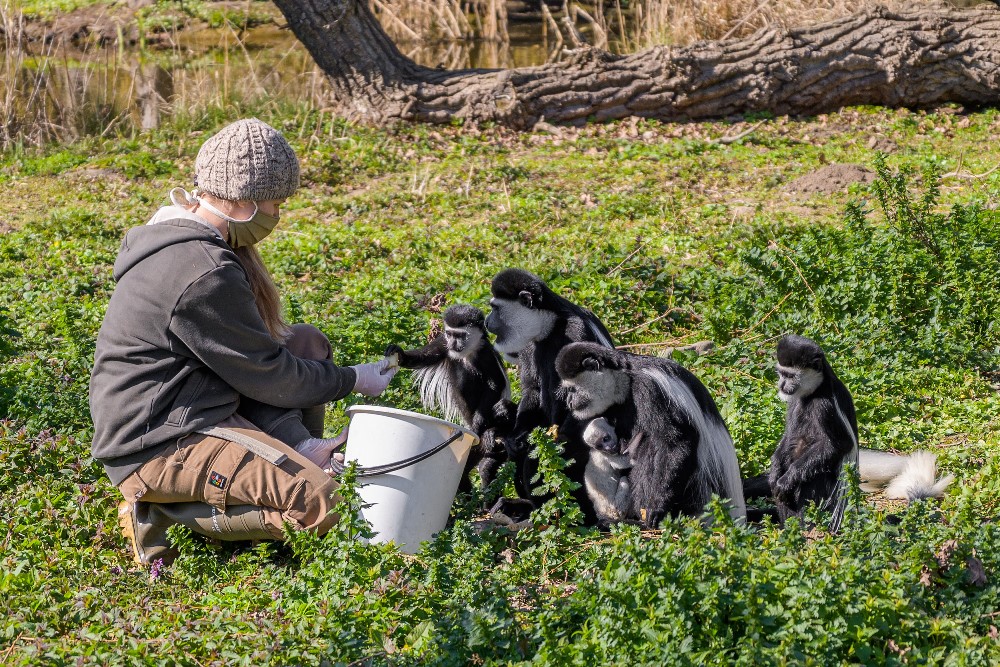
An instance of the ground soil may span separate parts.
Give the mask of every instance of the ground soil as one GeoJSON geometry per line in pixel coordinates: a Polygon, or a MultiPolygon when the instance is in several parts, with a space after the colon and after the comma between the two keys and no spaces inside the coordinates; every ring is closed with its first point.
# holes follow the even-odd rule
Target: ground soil
{"type": "Polygon", "coordinates": [[[850,185],[857,183],[868,184],[874,180],[875,174],[873,170],[858,165],[848,164],[831,164],[796,179],[784,187],[787,192],[798,194],[835,194],[847,191],[850,185]]]}

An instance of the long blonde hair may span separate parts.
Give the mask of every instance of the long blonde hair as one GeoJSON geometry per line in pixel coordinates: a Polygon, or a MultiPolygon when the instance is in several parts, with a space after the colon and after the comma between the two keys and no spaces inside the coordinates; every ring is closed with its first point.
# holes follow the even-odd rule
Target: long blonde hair
{"type": "MultiPolygon", "coordinates": [[[[248,279],[259,313],[272,337],[280,344],[284,343],[291,334],[291,329],[283,318],[280,295],[268,270],[255,246],[240,246],[234,250],[247,274],[248,279]]],[[[203,192],[202,196],[227,215],[231,213],[236,204],[203,192]]]]}
{"type": "Polygon", "coordinates": [[[271,336],[279,343],[284,343],[291,334],[291,329],[282,317],[280,296],[276,286],[261,257],[255,246],[239,246],[234,250],[241,263],[246,271],[252,292],[253,292],[258,310],[271,336]]]}

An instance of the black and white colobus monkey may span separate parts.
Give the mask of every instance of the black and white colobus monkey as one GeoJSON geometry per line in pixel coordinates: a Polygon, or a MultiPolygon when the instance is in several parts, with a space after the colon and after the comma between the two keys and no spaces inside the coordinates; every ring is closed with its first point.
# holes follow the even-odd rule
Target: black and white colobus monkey
{"type": "Polygon", "coordinates": [[[778,394],[787,404],[784,435],[772,457],[768,480],[782,523],[792,516],[800,517],[810,500],[833,513],[831,529],[838,530],[846,508],[845,483],[841,473],[848,464],[858,465],[858,430],[852,395],[834,372],[821,348],[813,340],[797,335],[786,335],[778,342],[777,350],[778,394]]]}
{"type": "Polygon", "coordinates": [[[619,441],[629,441],[628,454],[632,466],[627,478],[631,500],[625,517],[655,528],[666,515],[700,515],[713,494],[729,500],[731,516],[742,518],[746,514],[736,450],[716,405],[704,385],[691,373],[673,360],[633,354],[590,343],[577,343],[566,346],[559,354],[556,365],[569,408],[578,420],[595,420],[602,417],[614,424],[614,432],[619,441]]]}
{"type": "Polygon", "coordinates": [[[842,519],[844,502],[840,471],[844,464],[853,462],[858,468],[862,491],[872,492],[884,487],[886,497],[910,500],[941,496],[954,478],[950,475],[936,480],[936,456],[924,451],[903,455],[858,448],[858,428],[851,394],[835,374],[821,349],[813,340],[791,334],[779,340],[777,358],[779,396],[788,403],[784,436],[774,455],[766,486],[775,498],[781,521],[794,514],[799,515],[807,502],[812,500],[834,512],[832,528],[837,529],[842,519]]]}
{"type": "Polygon", "coordinates": [[[444,331],[424,347],[407,351],[396,345],[389,345],[385,356],[396,355],[400,367],[414,369],[422,404],[429,410],[439,409],[447,420],[464,424],[480,437],[480,446],[471,451],[460,489],[469,490],[468,471],[477,466],[484,488],[494,479],[498,468],[507,458],[505,447],[496,440],[505,436],[513,426],[517,406],[510,400],[510,386],[501,358],[490,343],[485,330],[483,313],[475,307],[461,304],[449,307],[444,314],[444,331]]]}
{"type": "Polygon", "coordinates": [[[606,348],[613,348],[611,335],[601,321],[591,312],[554,293],[538,276],[520,269],[506,269],[495,276],[491,285],[491,311],[486,319],[486,328],[496,336],[495,345],[508,361],[518,366],[521,394],[513,432],[507,440],[509,454],[516,464],[515,485],[521,498],[531,500],[531,479],[535,476],[537,465],[528,455],[529,447],[528,436],[537,427],[560,426],[560,435],[566,442],[565,456],[574,461],[566,470],[566,474],[581,486],[574,494],[588,522],[592,523],[596,517],[583,485],[583,478],[588,452],[580,436],[581,425],[572,422],[555,369],[556,357],[562,348],[573,342],[590,341],[606,348]]]}
{"type": "Polygon", "coordinates": [[[632,496],[629,475],[632,464],[629,454],[630,446],[637,444],[642,435],[638,434],[636,441],[622,444],[612,424],[603,416],[589,422],[584,429],[582,436],[590,451],[584,474],[584,486],[593,505],[599,523],[606,524],[626,520],[631,510],[632,496]]]}

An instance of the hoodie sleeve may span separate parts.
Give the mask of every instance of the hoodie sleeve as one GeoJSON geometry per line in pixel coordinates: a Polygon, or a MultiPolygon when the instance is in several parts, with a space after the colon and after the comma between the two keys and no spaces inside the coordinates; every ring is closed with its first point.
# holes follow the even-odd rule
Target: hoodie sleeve
{"type": "Polygon", "coordinates": [[[181,355],[187,353],[197,358],[240,394],[267,404],[284,408],[301,408],[317,405],[344,397],[352,390],[356,380],[354,369],[336,366],[332,361],[307,360],[298,358],[271,338],[257,308],[252,291],[241,268],[231,264],[225,264],[208,272],[192,283],[179,298],[171,317],[170,330],[187,350],[173,350],[181,355]]]}

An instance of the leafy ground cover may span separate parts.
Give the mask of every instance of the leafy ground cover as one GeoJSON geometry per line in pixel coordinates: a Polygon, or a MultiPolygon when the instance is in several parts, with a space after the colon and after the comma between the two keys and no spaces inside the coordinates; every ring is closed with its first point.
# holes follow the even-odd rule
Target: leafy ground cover
{"type": "MultiPolygon", "coordinates": [[[[1000,117],[996,111],[890,112],[861,108],[809,120],[767,119],[743,139],[727,141],[751,125],[627,123],[522,136],[491,128],[360,128],[302,109],[269,108],[197,114],[140,137],[99,138],[0,156],[0,514],[8,522],[0,556],[0,662],[7,664],[596,664],[996,664],[1000,659],[998,371],[1000,292],[1000,172],[993,172],[1000,117]],[[374,359],[388,343],[421,344],[442,306],[461,301],[487,307],[489,279],[500,269],[517,265],[539,273],[555,290],[597,312],[621,344],[652,355],[699,340],[715,341],[712,354],[672,353],[703,379],[724,411],[746,475],[762,471],[781,433],[783,412],[773,387],[773,348],[778,335],[793,331],[817,338],[856,397],[863,446],[904,451],[928,447],[958,480],[944,500],[903,508],[859,497],[850,526],[840,533],[732,525],[721,513],[711,526],[680,519],[651,534],[627,526],[605,535],[576,527],[568,500],[558,499],[536,514],[535,528],[513,533],[476,522],[476,498],[458,500],[453,525],[415,557],[352,539],[366,528],[348,519],[326,539],[297,534],[285,545],[216,548],[178,530],[183,555],[175,566],[151,573],[132,568],[115,522],[116,493],[90,458],[87,384],[97,330],[113,284],[109,273],[122,234],[165,202],[169,187],[189,184],[194,156],[202,140],[235,116],[253,113],[283,129],[302,157],[304,184],[262,250],[286,298],[289,319],[313,322],[327,333],[342,364],[374,359]],[[832,190],[817,170],[836,164],[856,164],[878,175],[872,183],[832,190]]],[[[419,406],[408,377],[402,374],[378,403],[412,409],[419,406]]],[[[565,486],[552,443],[540,436],[541,465],[552,488],[565,486]]],[[[329,410],[328,430],[340,428],[350,398],[329,410]]],[[[343,516],[358,502],[348,483],[343,516]]]]}

